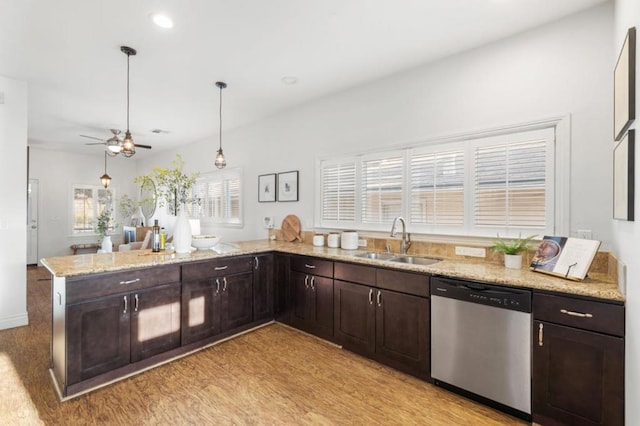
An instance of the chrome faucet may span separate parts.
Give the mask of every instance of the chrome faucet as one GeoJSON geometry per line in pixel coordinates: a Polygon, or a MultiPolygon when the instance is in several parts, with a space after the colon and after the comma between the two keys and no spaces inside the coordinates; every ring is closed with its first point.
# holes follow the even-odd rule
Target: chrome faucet
{"type": "Polygon", "coordinates": [[[399,216],[394,219],[391,230],[390,237],[396,237],[396,225],[399,220],[402,225],[402,232],[401,253],[406,254],[408,250],[411,245],[410,234],[406,232],[406,223],[404,217],[399,216]]]}

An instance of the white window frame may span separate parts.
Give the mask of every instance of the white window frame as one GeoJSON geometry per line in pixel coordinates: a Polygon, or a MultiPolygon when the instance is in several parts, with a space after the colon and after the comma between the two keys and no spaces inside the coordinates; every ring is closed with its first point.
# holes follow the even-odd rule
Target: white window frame
{"type": "MultiPolygon", "coordinates": [[[[243,206],[243,172],[241,168],[231,168],[223,170],[206,173],[201,175],[196,179],[196,183],[193,188],[193,198],[197,197],[196,191],[197,185],[204,182],[211,183],[219,183],[234,177],[238,179],[238,207],[239,211],[237,217],[230,217],[219,218],[194,214],[190,214],[191,217],[199,219],[203,227],[208,226],[212,226],[228,228],[243,228],[244,224],[243,215],[244,211],[243,206]]],[[[229,199],[225,203],[230,204],[229,199]]],[[[193,208],[189,210],[193,212],[193,208]]],[[[196,207],[195,210],[200,211],[196,207]]]]}
{"type": "MultiPolygon", "coordinates": [[[[472,144],[479,140],[506,135],[543,129],[550,129],[554,132],[555,140],[547,158],[547,171],[553,182],[551,191],[546,192],[547,230],[519,230],[528,236],[537,231],[540,237],[544,234],[564,235],[570,231],[570,217],[569,213],[570,199],[571,115],[559,115],[534,121],[434,139],[403,146],[396,146],[388,150],[354,154],[341,157],[320,157],[316,159],[316,180],[314,226],[319,229],[354,229],[362,231],[389,231],[391,224],[378,225],[362,224],[360,215],[361,185],[361,162],[363,158],[373,158],[387,155],[391,156],[399,150],[405,155],[405,169],[403,217],[408,217],[410,212],[408,159],[411,152],[435,151],[461,144],[472,144]],[[323,221],[322,216],[321,171],[323,164],[333,164],[343,162],[354,158],[356,162],[356,219],[352,221],[323,221]]],[[[443,240],[447,239],[446,235],[495,238],[497,229],[484,228],[480,230],[470,228],[467,221],[463,229],[450,229],[410,224],[409,232],[444,236],[443,240]]],[[[468,192],[473,178],[472,173],[466,173],[465,192],[465,209],[473,209],[473,195],[468,192]]],[[[518,229],[500,229],[501,236],[510,237],[518,237],[518,229]]],[[[472,159],[465,158],[466,170],[470,171],[474,168],[470,166],[472,159]]],[[[465,211],[465,217],[469,217],[470,212],[465,211]]],[[[472,150],[466,150],[467,156],[472,150]]]]}
{"type": "MultiPolygon", "coordinates": [[[[69,192],[70,196],[69,201],[69,234],[73,237],[84,237],[88,236],[90,237],[98,235],[95,226],[97,226],[97,220],[100,213],[98,210],[99,203],[98,202],[98,191],[105,190],[111,192],[111,202],[112,214],[114,221],[117,216],[116,205],[116,191],[112,188],[105,188],[100,185],[72,184],[69,192]],[[75,229],[74,205],[75,199],[75,191],[78,189],[87,189],[92,190],[94,203],[92,207],[95,225],[91,231],[80,231],[75,229]]],[[[109,229],[111,230],[115,229],[115,223],[112,223],[109,229]]]]}

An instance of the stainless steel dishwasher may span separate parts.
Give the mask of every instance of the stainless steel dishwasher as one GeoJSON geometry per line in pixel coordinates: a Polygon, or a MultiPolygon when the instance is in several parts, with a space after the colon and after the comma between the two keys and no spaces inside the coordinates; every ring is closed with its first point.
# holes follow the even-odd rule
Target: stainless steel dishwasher
{"type": "Polygon", "coordinates": [[[431,282],[431,374],[435,384],[488,404],[516,416],[531,420],[531,292],[527,290],[492,285],[476,282],[437,277],[432,277],[431,282]]]}

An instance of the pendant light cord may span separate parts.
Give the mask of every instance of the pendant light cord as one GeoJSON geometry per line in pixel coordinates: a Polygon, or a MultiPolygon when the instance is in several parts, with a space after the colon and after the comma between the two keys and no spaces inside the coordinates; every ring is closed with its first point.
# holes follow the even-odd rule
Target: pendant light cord
{"type": "Polygon", "coordinates": [[[127,132],[129,132],[129,76],[130,72],[129,69],[130,55],[131,54],[127,53],[127,132]]]}
{"type": "Polygon", "coordinates": [[[105,175],[107,174],[107,153],[105,150],[105,175]]]}
{"type": "Polygon", "coordinates": [[[219,87],[220,91],[219,108],[219,148],[221,151],[222,133],[222,92],[223,88],[221,84],[219,87]]]}

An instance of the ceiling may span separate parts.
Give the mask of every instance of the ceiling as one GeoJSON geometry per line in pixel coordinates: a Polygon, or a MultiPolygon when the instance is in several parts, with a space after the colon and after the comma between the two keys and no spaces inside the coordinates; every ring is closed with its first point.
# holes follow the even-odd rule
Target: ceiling
{"type": "MultiPolygon", "coordinates": [[[[130,124],[136,143],[153,145],[155,151],[208,138],[218,141],[218,91],[213,82],[221,80],[229,85],[223,92],[223,132],[304,103],[532,28],[607,1],[603,0],[201,0],[0,0],[0,75],[28,82],[28,144],[53,149],[102,153],[101,147],[83,145],[92,141],[78,136],[82,134],[108,139],[110,128],[126,128],[126,55],[120,51],[121,44],[135,48],[139,53],[131,58],[131,95],[130,124]],[[171,29],[162,29],[151,23],[150,14],[160,11],[170,15],[176,25],[171,29]],[[297,77],[297,84],[283,84],[282,77],[297,77]],[[162,129],[169,133],[155,134],[151,130],[162,129]]],[[[136,155],[150,155],[141,149],[136,155]]]]}

